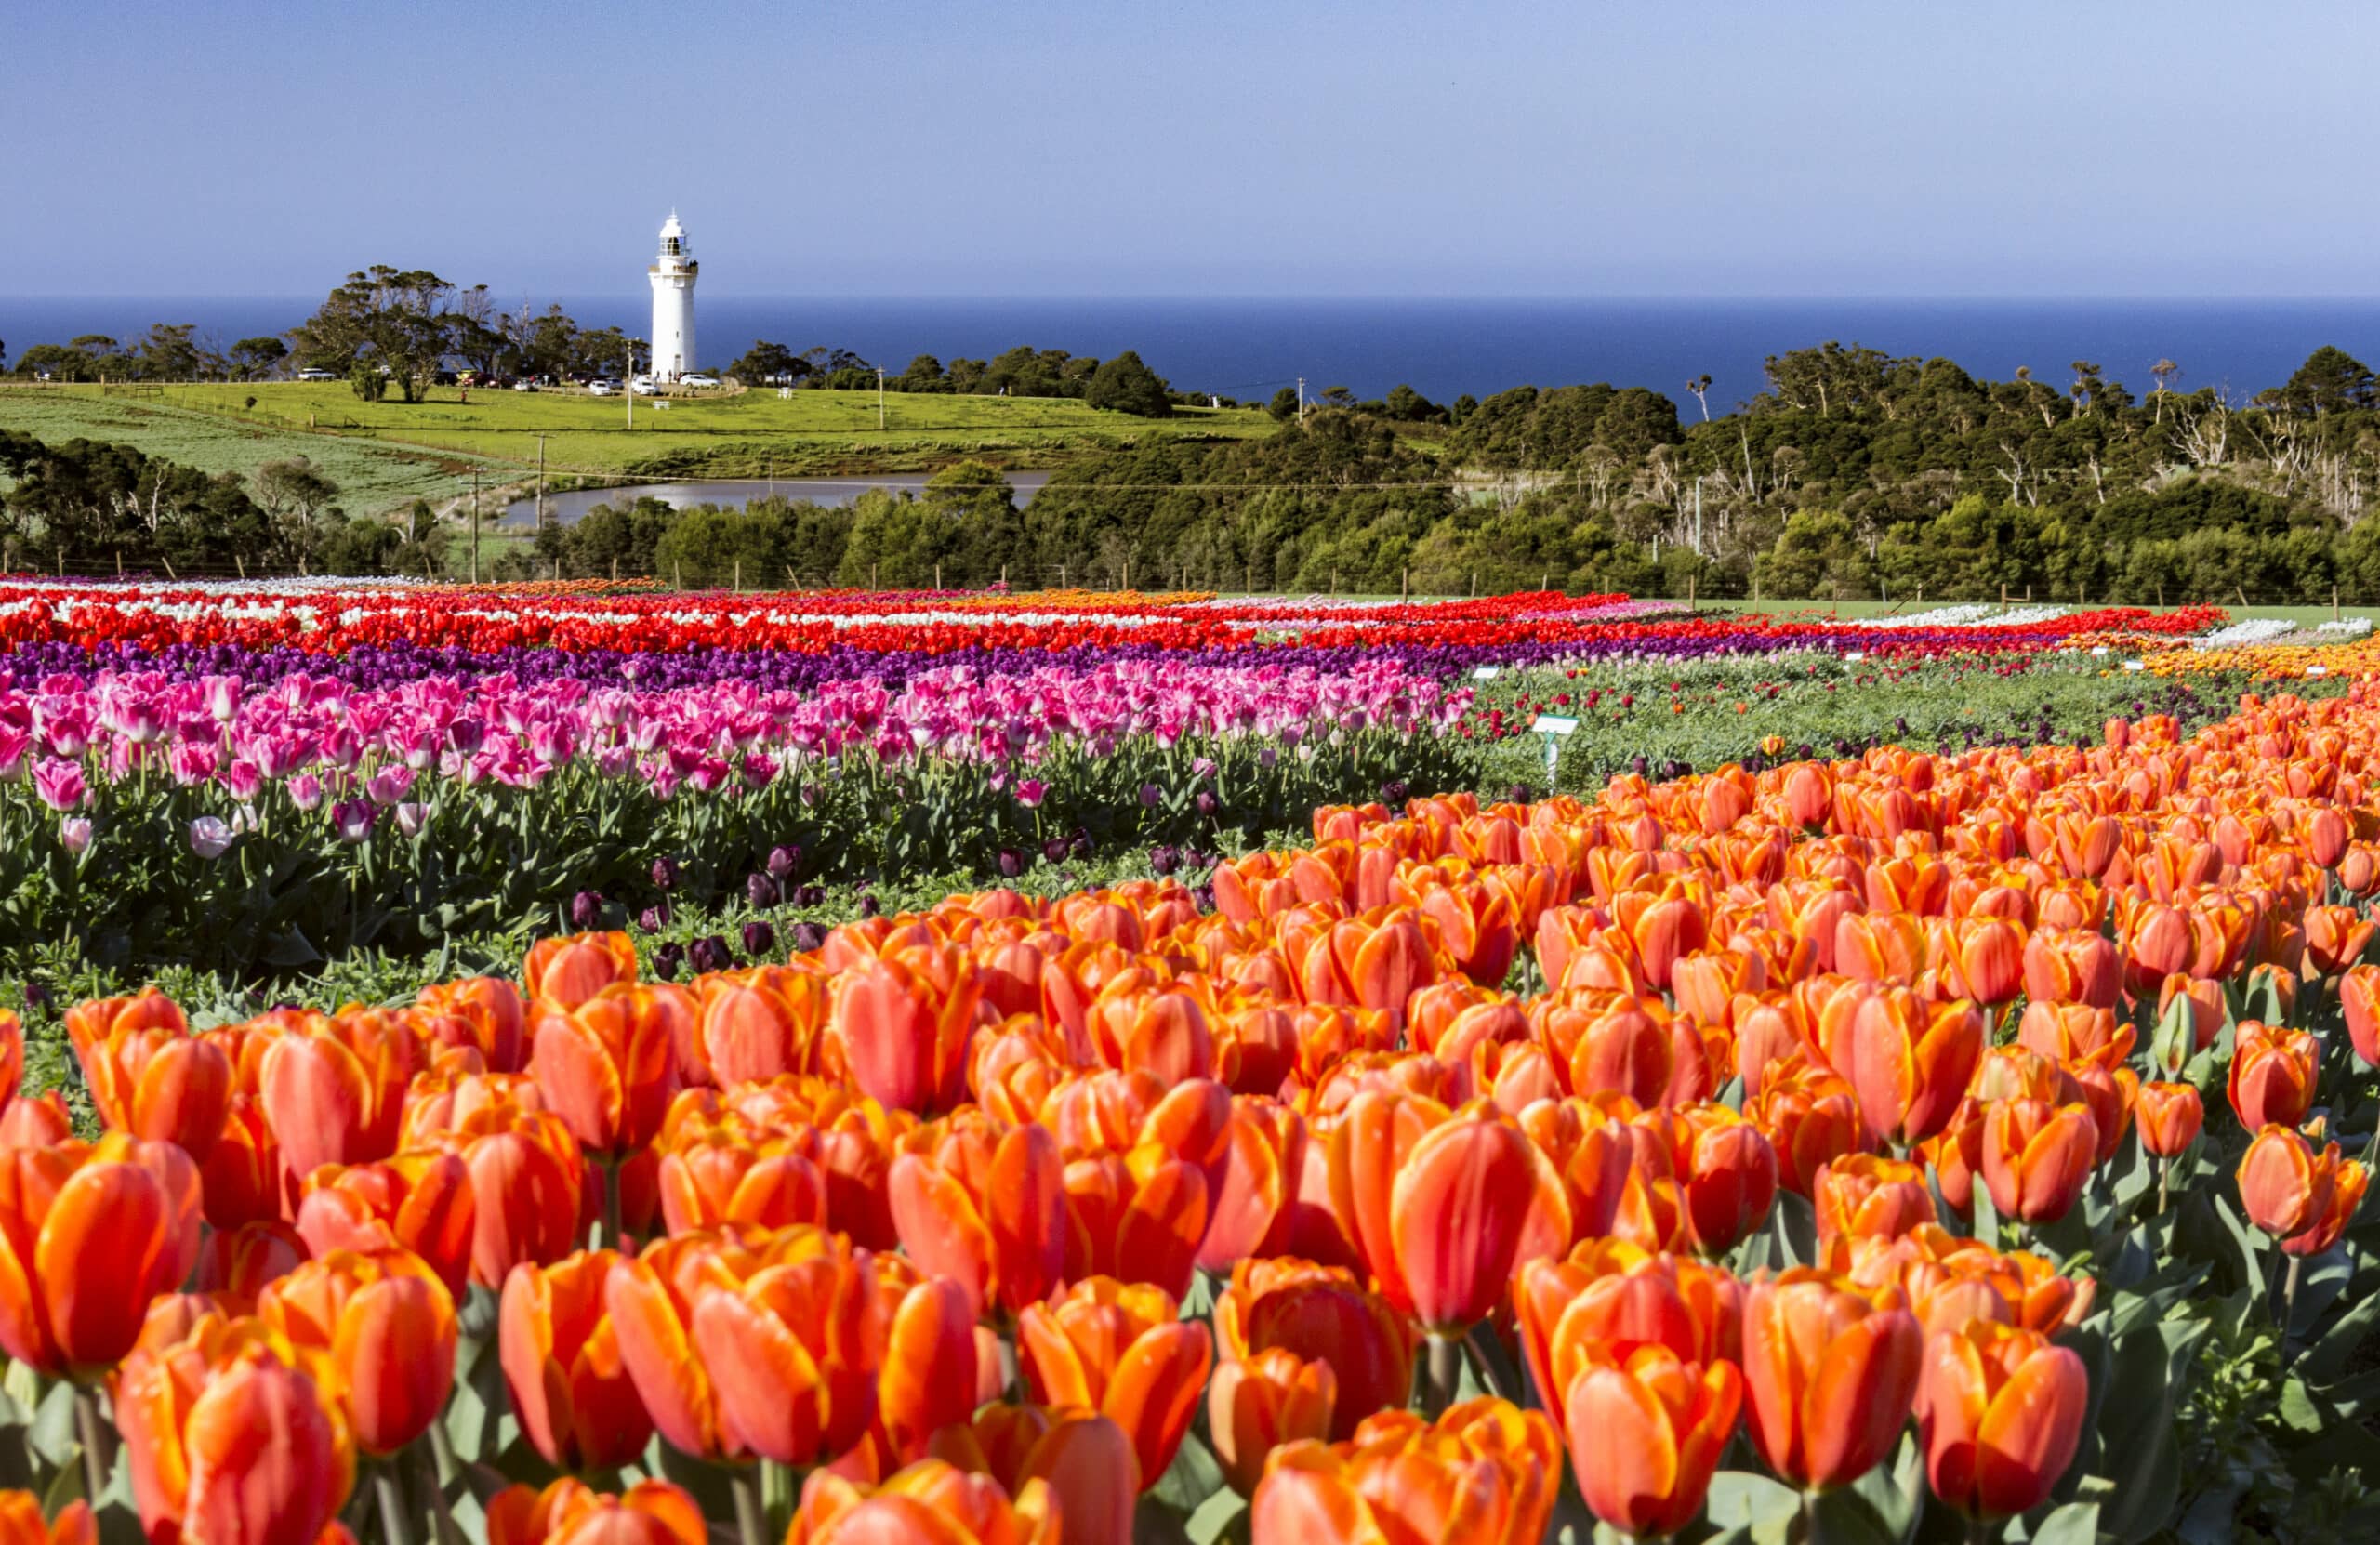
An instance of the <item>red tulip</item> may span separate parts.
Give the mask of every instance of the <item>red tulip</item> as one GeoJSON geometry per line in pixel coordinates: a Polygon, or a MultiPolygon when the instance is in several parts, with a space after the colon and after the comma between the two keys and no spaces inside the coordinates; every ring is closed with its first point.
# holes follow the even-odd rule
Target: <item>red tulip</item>
{"type": "Polygon", "coordinates": [[[2052,1345],[2040,1333],[1975,1319],[1962,1330],[1937,1332],[1928,1340],[1917,1400],[1920,1438],[1934,1495],[1971,1516],[1991,1520],[2029,1512],[2044,1502],[2075,1457],[2090,1402],[2089,1378],[2080,1356],[2067,1348],[2052,1345]]]}
{"type": "Polygon", "coordinates": [[[1897,1441],[1911,1408],[1923,1364],[1924,1336],[1896,1290],[1872,1299],[1823,1274],[1796,1270],[1750,1288],[1745,1314],[1743,1365],[1754,1442],[1770,1469],[1794,1486],[1816,1490],[1849,1484],[1884,1460],[1897,1441]]]}

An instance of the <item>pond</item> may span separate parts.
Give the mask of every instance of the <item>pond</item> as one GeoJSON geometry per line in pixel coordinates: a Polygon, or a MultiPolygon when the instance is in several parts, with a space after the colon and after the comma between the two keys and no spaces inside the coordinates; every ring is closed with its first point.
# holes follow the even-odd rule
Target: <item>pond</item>
{"type": "MultiPolygon", "coordinates": [[[[793,478],[673,482],[548,494],[547,510],[562,524],[574,523],[597,504],[628,505],[641,497],[656,498],[679,508],[706,503],[739,508],[753,499],[774,495],[831,505],[848,505],[870,488],[921,495],[932,473],[888,473],[840,478],[793,478]]],[[[1015,471],[1007,474],[1019,504],[1028,503],[1051,475],[1042,471],[1015,471]]],[[[497,525],[534,526],[536,501],[525,497],[508,506],[497,525]]]]}

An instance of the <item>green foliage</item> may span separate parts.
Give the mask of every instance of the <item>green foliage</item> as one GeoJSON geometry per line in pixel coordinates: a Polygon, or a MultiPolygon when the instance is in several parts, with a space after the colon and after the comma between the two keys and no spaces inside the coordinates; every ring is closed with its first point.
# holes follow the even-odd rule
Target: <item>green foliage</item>
{"type": "Polygon", "coordinates": [[[1116,411],[1144,417],[1165,417],[1172,412],[1166,383],[1144,363],[1136,352],[1129,350],[1099,364],[1083,392],[1083,400],[1091,408],[1116,411]]]}

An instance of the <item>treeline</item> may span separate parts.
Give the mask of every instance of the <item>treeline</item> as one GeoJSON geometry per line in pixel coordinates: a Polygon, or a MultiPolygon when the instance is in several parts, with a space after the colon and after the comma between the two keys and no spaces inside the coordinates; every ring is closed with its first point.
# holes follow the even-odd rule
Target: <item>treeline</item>
{"type": "Polygon", "coordinates": [[[417,501],[403,528],[380,519],[348,515],[338,504],[338,486],[303,457],[267,462],[250,478],[232,472],[211,473],[144,454],[131,445],[78,439],[52,445],[22,433],[0,429],[0,473],[13,483],[0,499],[0,570],[86,574],[133,572],[183,576],[286,574],[446,574],[445,541],[426,504],[417,501]]]}
{"type": "Polygon", "coordinates": [[[726,369],[726,374],[748,387],[785,386],[827,390],[872,390],[921,394],[998,395],[1080,400],[1090,405],[1149,416],[1166,416],[1176,403],[1208,403],[1205,394],[1177,393],[1130,350],[1106,360],[1021,346],[986,360],[954,358],[946,367],[936,355],[918,354],[900,374],[884,371],[851,350],[815,347],[798,354],[782,344],[763,340],[756,343],[726,369]]]}
{"type": "Polygon", "coordinates": [[[845,511],[787,504],[737,512],[604,511],[635,543],[603,524],[546,535],[540,562],[581,574],[640,573],[693,584],[819,582],[970,585],[1180,585],[1225,589],[1444,593],[1554,586],[1710,598],[1979,600],[2007,593],[2070,602],[2301,601],[2380,601],[2380,526],[2361,519],[2380,470],[2380,418],[2369,371],[2329,350],[2258,402],[2233,408],[2213,390],[2182,394],[2165,370],[2145,401],[2083,369],[2076,390],[2052,395],[2038,381],[1980,382],[1941,361],[1919,363],[1830,347],[1772,361],[1772,389],[1739,412],[1685,426],[1661,393],[1598,386],[1501,392],[1441,430],[1355,407],[1311,406],[1266,440],[1115,450],[1066,467],[1021,509],[989,468],[953,469],[916,500],[878,495],[845,511]]]}

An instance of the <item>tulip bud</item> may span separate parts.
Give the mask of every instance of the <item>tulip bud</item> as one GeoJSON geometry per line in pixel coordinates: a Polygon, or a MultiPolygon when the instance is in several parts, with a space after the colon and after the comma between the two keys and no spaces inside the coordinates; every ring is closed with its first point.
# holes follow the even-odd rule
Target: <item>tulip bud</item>
{"type": "Polygon", "coordinates": [[[827,932],[819,923],[805,920],[795,924],[790,931],[789,938],[792,950],[796,955],[808,955],[823,947],[827,932]]]}
{"type": "Polygon", "coordinates": [[[577,891],[573,897],[569,907],[572,925],[582,932],[594,930],[602,918],[605,900],[600,892],[590,890],[577,891]]]}
{"type": "Polygon", "coordinates": [[[650,868],[650,877],[653,883],[659,890],[667,891],[674,888],[680,876],[680,866],[675,859],[666,856],[654,858],[650,868]]]}
{"type": "Polygon", "coordinates": [[[1338,1383],[1329,1362],[1305,1360],[1286,1350],[1276,1348],[1223,1363],[1215,1370],[1208,1391],[1209,1428],[1215,1455],[1231,1487],[1244,1497],[1251,1496],[1263,1472],[1266,1455],[1282,1445],[1304,1439],[1322,1440],[1329,1434],[1338,1383]]]}
{"type": "Polygon", "coordinates": [[[766,956],[775,944],[775,930],[769,921],[755,919],[743,924],[740,931],[746,956],[756,958],[766,956]]]}
{"type": "Polygon", "coordinates": [[[799,869],[802,856],[801,848],[791,845],[777,845],[771,850],[766,862],[767,872],[774,878],[781,881],[790,878],[799,869]]]}
{"type": "Polygon", "coordinates": [[[746,891],[748,904],[759,910],[775,906],[780,899],[780,891],[775,882],[766,873],[755,872],[747,877],[746,891]]]}

